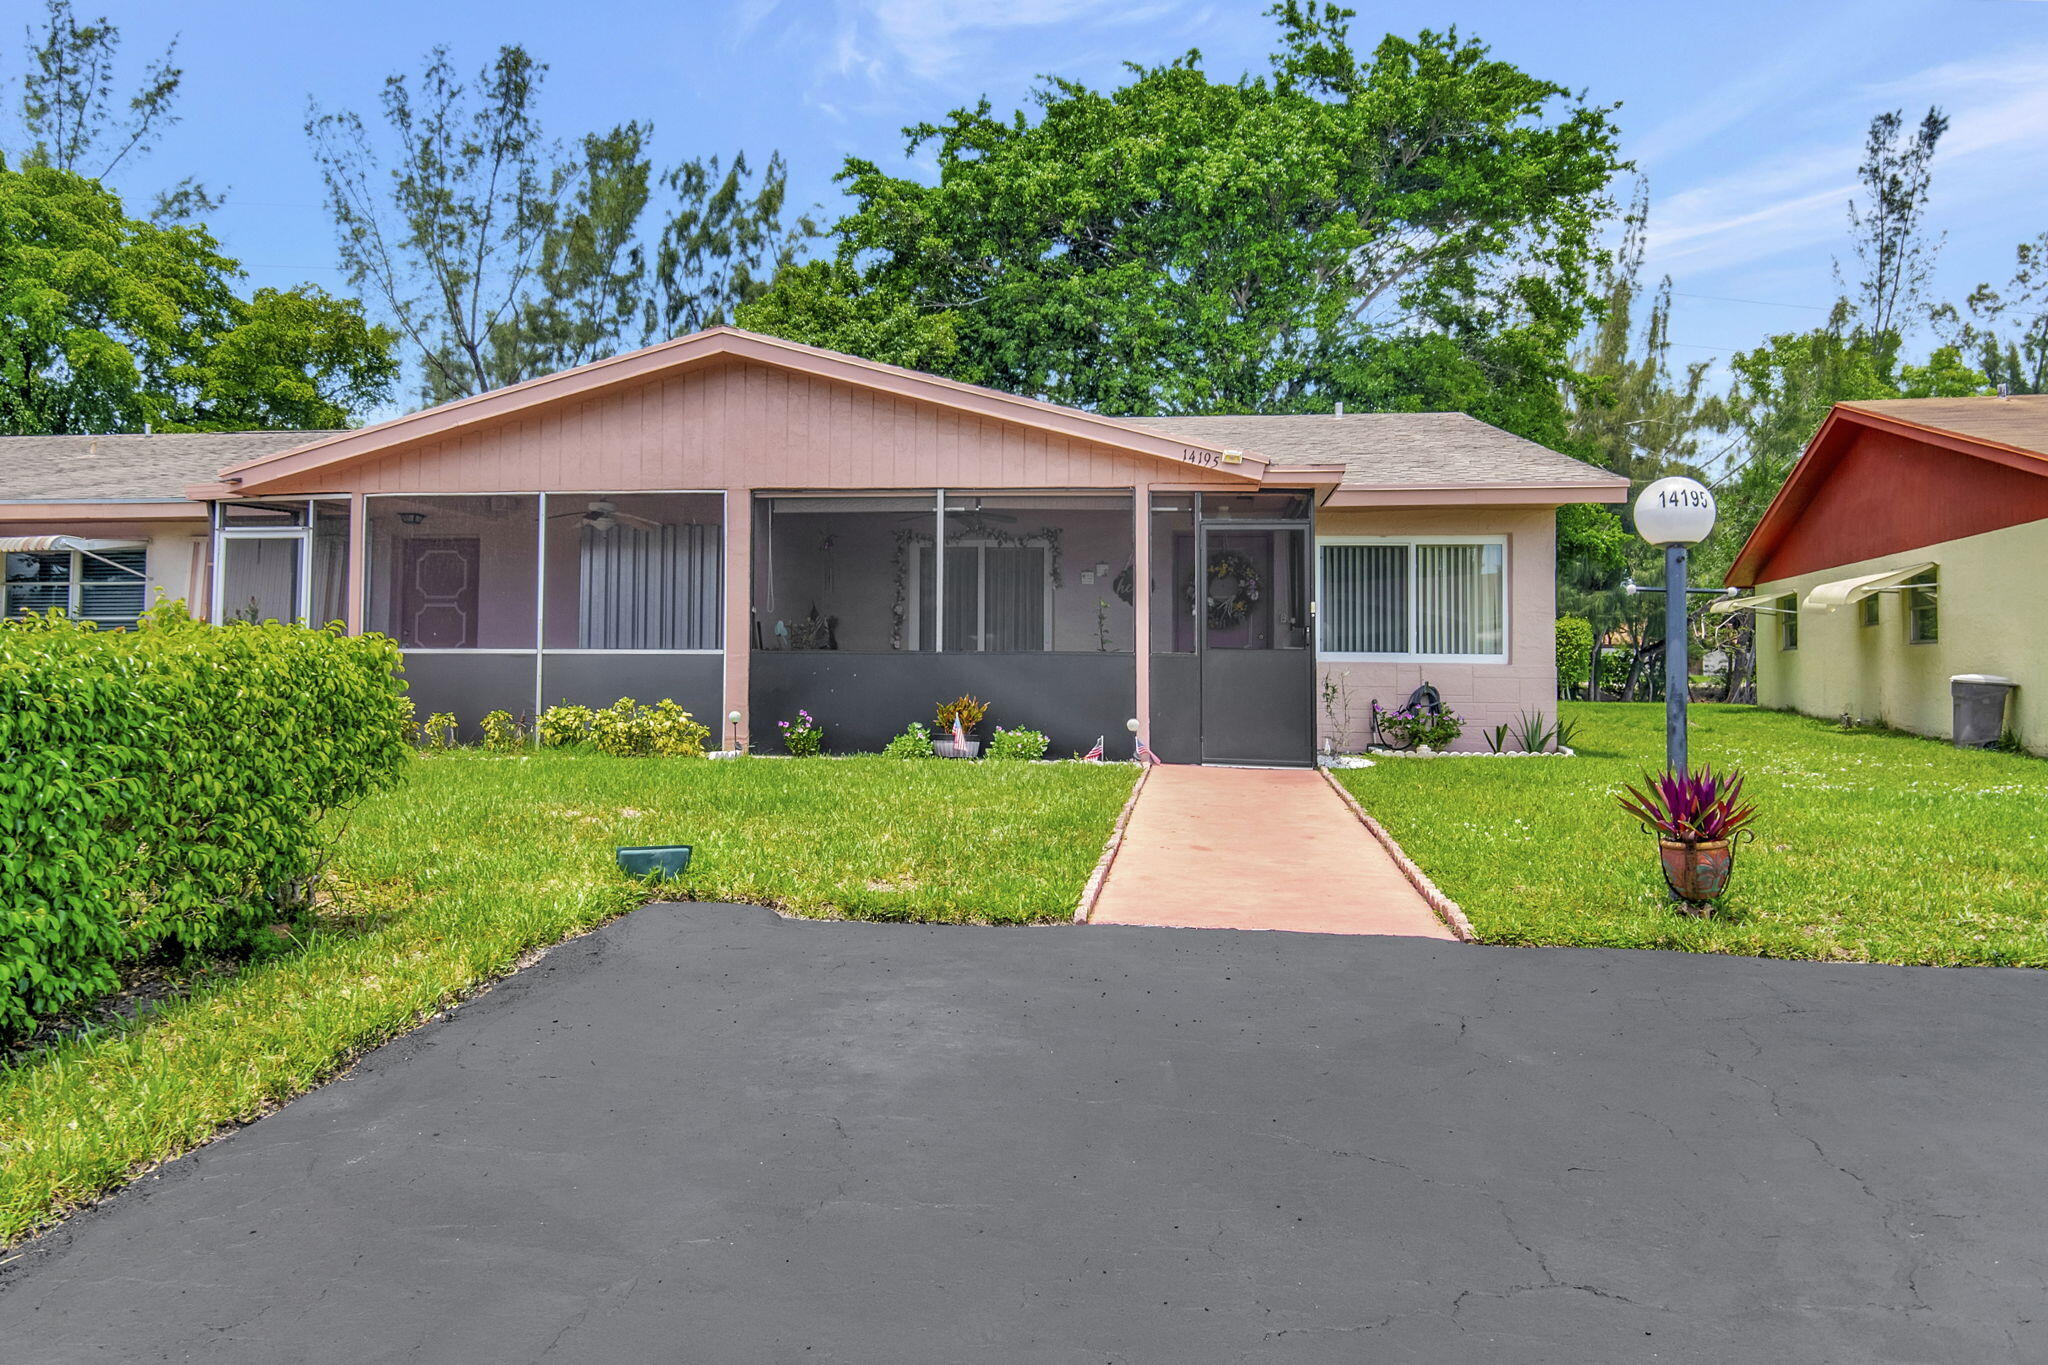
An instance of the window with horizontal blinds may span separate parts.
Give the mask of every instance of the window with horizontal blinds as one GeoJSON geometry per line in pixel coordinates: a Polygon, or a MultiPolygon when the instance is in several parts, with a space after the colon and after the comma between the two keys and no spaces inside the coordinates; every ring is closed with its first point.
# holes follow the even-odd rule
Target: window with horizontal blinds
{"type": "Polygon", "coordinates": [[[132,626],[146,604],[145,549],[135,548],[87,552],[70,550],[6,554],[5,616],[54,610],[110,628],[132,626]]]}
{"type": "Polygon", "coordinates": [[[1504,544],[1497,541],[1325,541],[1319,546],[1321,579],[1318,613],[1321,649],[1325,654],[1384,657],[1499,659],[1506,654],[1507,607],[1504,544]]]}

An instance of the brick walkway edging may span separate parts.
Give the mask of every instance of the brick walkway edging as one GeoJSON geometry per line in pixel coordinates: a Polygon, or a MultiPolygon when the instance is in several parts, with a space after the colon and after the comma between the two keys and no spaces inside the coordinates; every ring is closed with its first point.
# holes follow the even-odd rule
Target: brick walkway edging
{"type": "Polygon", "coordinates": [[[1083,891],[1073,916],[1073,922],[1079,924],[1089,921],[1121,844],[1134,807],[1152,769],[1152,763],[1144,763],[1130,795],[1117,817],[1102,854],[1083,891]]]}
{"type": "Polygon", "coordinates": [[[1394,863],[1423,899],[1461,942],[1476,942],[1476,932],[1461,908],[1440,890],[1379,823],[1333,775],[1330,770],[1319,766],[1318,770],[1334,792],[1366,829],[1385,849],[1394,863]]]}

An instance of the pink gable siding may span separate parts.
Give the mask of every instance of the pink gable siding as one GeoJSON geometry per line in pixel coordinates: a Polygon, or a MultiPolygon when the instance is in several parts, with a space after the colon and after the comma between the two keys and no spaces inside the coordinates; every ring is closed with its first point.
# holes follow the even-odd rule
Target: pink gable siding
{"type": "Polygon", "coordinates": [[[547,408],[368,463],[314,471],[264,486],[266,492],[432,493],[665,489],[1009,487],[1026,488],[1132,487],[1155,483],[1243,486],[1245,479],[948,409],[799,372],[739,361],[657,378],[633,388],[547,408]]]}

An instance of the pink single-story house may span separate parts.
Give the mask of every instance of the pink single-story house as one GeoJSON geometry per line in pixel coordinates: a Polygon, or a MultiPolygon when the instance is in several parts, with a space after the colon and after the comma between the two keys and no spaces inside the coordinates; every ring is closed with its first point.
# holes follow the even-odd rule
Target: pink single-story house
{"type": "Polygon", "coordinates": [[[728,738],[770,740],[776,720],[808,708],[836,750],[871,749],[961,692],[991,702],[990,723],[1045,729],[1060,754],[1107,736],[1111,753],[1128,752],[1127,719],[1166,761],[1307,764],[1318,746],[1362,747],[1373,701],[1396,706],[1426,679],[1476,727],[1554,706],[1554,510],[1563,503],[1623,501],[1626,481],[1461,414],[1109,418],[723,327],[354,431],[0,438],[0,518],[8,613],[57,606],[119,626],[156,593],[185,598],[202,617],[331,620],[396,638],[419,712],[531,714],[554,703],[673,697],[728,738]]]}

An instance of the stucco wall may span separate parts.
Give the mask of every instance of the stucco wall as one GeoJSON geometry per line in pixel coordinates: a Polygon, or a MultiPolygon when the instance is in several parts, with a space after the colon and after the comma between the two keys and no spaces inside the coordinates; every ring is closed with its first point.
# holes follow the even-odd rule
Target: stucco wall
{"type": "Polygon", "coordinates": [[[1340,750],[1362,748],[1367,741],[1373,699],[1391,709],[1425,681],[1437,687],[1447,705],[1467,720],[1465,733],[1455,748],[1473,750],[1486,748],[1480,732],[1531,710],[1553,718],[1557,715],[1555,663],[1555,514],[1552,508],[1458,506],[1439,508],[1328,509],[1317,514],[1317,536],[1506,536],[1508,592],[1508,661],[1504,664],[1437,662],[1323,662],[1320,667],[1317,719],[1319,744],[1328,739],[1340,750]],[[1319,689],[1324,679],[1348,683],[1349,714],[1332,717],[1319,689]]]}
{"type": "Polygon", "coordinates": [[[2048,753],[2048,603],[2042,596],[2041,566],[2048,563],[2048,519],[1756,585],[1753,592],[1804,596],[1818,584],[1932,561],[1938,565],[1939,640],[1922,644],[1910,643],[1901,593],[1882,593],[1879,623],[1863,627],[1856,605],[1830,611],[1801,609],[1798,648],[1779,649],[1778,616],[1758,617],[1758,702],[1832,719],[1844,714],[1938,737],[1951,734],[1950,676],[1981,672],[2014,678],[2020,685],[2006,716],[2030,749],[2048,753]]]}

